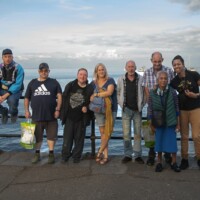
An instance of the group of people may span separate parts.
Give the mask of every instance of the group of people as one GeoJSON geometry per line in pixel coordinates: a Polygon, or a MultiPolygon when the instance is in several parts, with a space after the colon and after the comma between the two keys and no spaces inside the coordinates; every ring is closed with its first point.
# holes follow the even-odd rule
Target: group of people
{"type": "MultiPolygon", "coordinates": [[[[25,114],[25,118],[31,118],[32,122],[36,124],[35,135],[36,141],[35,152],[31,163],[38,163],[40,160],[40,150],[43,139],[44,130],[46,130],[47,140],[49,151],[48,163],[51,164],[55,162],[54,149],[57,137],[58,127],[58,120],[59,118],[64,126],[62,153],[62,162],[65,163],[72,157],[74,163],[80,163],[83,150],[86,128],[92,118],[95,117],[101,136],[101,143],[96,156],[96,162],[102,165],[106,164],[109,160],[108,151],[108,145],[113,129],[117,113],[118,103],[122,110],[122,116],[124,151],[123,164],[132,161],[134,155],[135,162],[143,164],[141,141],[142,117],[142,110],[145,104],[148,103],[148,109],[147,116],[150,123],[150,128],[155,134],[155,147],[151,147],[149,150],[147,165],[154,165],[157,152],[157,163],[155,169],[156,173],[163,171],[162,156],[164,153],[165,161],[170,164],[172,170],[179,172],[189,167],[188,156],[188,148],[189,126],[191,124],[192,137],[194,144],[198,167],[200,167],[200,95],[199,91],[200,79],[200,75],[196,72],[187,70],[182,57],[178,55],[172,61],[173,70],[163,65],[163,58],[161,52],[154,52],[151,57],[152,67],[146,70],[143,76],[136,72],[136,63],[132,60],[127,61],[125,65],[126,72],[123,76],[119,77],[116,84],[114,79],[108,75],[107,69],[103,63],[99,63],[95,66],[92,83],[88,83],[88,72],[86,68],[79,68],[76,79],[68,83],[63,92],[58,81],[49,77],[50,70],[47,63],[41,63],[38,70],[39,76],[30,81],[26,89],[24,102],[25,114]],[[89,105],[96,98],[103,98],[105,105],[105,112],[93,112],[89,109],[89,105]],[[181,154],[182,160],[179,166],[176,161],[177,145],[176,135],[178,131],[181,135],[181,154]],[[164,113],[164,123],[160,126],[155,125],[154,118],[158,111],[164,113]],[[133,120],[134,138],[134,145],[132,145],[131,134],[133,120]]],[[[13,60],[13,55],[11,49],[4,49],[2,53],[3,62],[0,66],[0,79],[1,83],[0,92],[0,111],[3,125],[8,122],[8,112],[11,116],[11,122],[15,123],[17,119],[19,99],[23,90],[24,69],[13,60]],[[9,110],[1,104],[7,100],[9,110]]]]}

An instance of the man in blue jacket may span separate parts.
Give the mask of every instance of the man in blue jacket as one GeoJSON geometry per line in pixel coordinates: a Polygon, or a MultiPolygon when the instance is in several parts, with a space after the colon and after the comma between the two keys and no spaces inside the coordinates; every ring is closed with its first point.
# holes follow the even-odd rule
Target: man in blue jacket
{"type": "Polygon", "coordinates": [[[24,88],[23,84],[24,76],[24,71],[21,65],[17,63],[13,60],[13,55],[11,50],[9,49],[4,49],[2,53],[2,58],[3,62],[0,66],[0,112],[2,120],[2,124],[6,124],[8,120],[8,113],[10,113],[11,117],[11,122],[14,123],[16,122],[18,114],[18,106],[20,97],[24,88]],[[2,103],[6,100],[9,107],[9,111],[8,108],[3,106],[2,103]]]}

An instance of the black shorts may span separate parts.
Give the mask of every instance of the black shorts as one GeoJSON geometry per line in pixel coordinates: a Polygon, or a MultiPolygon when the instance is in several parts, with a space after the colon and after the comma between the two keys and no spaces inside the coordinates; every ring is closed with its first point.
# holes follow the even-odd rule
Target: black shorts
{"type": "Polygon", "coordinates": [[[41,142],[42,142],[43,138],[44,130],[46,130],[47,141],[48,140],[55,141],[57,138],[58,128],[58,124],[57,120],[53,120],[55,121],[46,121],[32,122],[36,124],[36,125],[35,131],[36,143],[41,142]]]}

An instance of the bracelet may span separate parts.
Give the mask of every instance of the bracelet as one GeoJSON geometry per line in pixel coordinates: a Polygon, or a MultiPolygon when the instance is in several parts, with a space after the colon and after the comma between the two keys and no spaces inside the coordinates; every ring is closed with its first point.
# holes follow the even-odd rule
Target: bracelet
{"type": "Polygon", "coordinates": [[[56,111],[60,112],[61,111],[57,109],[54,111],[56,111]]]}

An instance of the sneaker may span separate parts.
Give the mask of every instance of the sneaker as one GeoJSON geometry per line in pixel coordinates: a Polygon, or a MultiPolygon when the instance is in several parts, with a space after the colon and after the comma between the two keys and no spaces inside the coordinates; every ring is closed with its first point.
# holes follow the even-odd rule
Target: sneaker
{"type": "Polygon", "coordinates": [[[165,161],[166,163],[171,165],[172,161],[172,158],[170,153],[165,153],[164,155],[165,161]]]}
{"type": "Polygon", "coordinates": [[[155,158],[149,157],[146,163],[148,166],[153,166],[155,162],[155,158]]]}
{"type": "Polygon", "coordinates": [[[156,165],[155,172],[162,172],[163,168],[161,163],[159,163],[156,165]]]}
{"type": "Polygon", "coordinates": [[[173,163],[172,165],[171,163],[171,169],[175,171],[176,172],[180,172],[181,170],[179,166],[178,167],[177,163],[173,163]]]}
{"type": "Polygon", "coordinates": [[[124,164],[128,163],[128,162],[132,161],[132,158],[127,156],[125,156],[122,160],[121,162],[124,164]]]}
{"type": "Polygon", "coordinates": [[[53,153],[50,153],[48,157],[48,164],[54,164],[55,162],[55,157],[53,153]]]}
{"type": "Polygon", "coordinates": [[[199,166],[200,169],[200,159],[198,159],[197,161],[197,165],[199,166]]]}
{"type": "Polygon", "coordinates": [[[2,124],[7,124],[8,118],[8,108],[4,107],[3,106],[2,115],[2,124]]]}
{"type": "Polygon", "coordinates": [[[61,163],[65,164],[64,163],[68,162],[69,158],[62,157],[61,162],[61,163]]]}
{"type": "Polygon", "coordinates": [[[189,166],[189,164],[188,159],[182,159],[181,162],[180,166],[179,166],[181,170],[184,170],[188,168],[189,166]]]}
{"type": "Polygon", "coordinates": [[[136,157],[138,158],[135,158],[135,161],[140,164],[144,164],[144,160],[140,157],[136,157]]]}
{"type": "Polygon", "coordinates": [[[40,160],[40,153],[35,153],[33,159],[32,160],[32,164],[35,164],[39,162],[40,160]]]}
{"type": "Polygon", "coordinates": [[[11,123],[14,123],[12,124],[16,123],[18,116],[16,115],[11,115],[11,123]]]}

